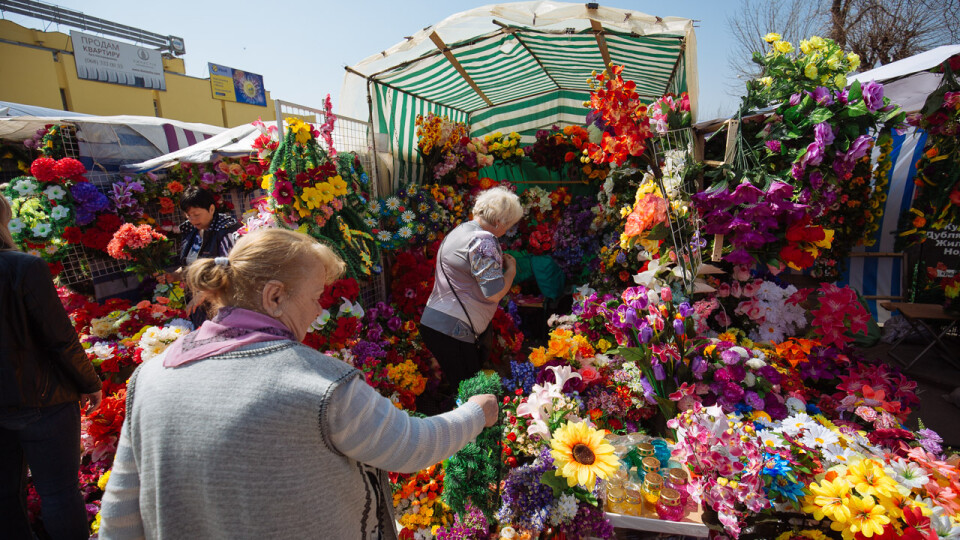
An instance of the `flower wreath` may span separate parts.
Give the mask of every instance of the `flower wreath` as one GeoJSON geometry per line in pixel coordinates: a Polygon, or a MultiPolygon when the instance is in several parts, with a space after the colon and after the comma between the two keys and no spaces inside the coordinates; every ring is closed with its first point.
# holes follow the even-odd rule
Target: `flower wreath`
{"type": "Polygon", "coordinates": [[[65,254],[64,249],[67,244],[62,238],[64,227],[73,223],[75,214],[73,206],[73,200],[69,190],[60,185],[52,184],[43,189],[41,184],[36,178],[23,176],[13,179],[3,193],[11,202],[13,217],[8,226],[16,242],[27,248],[27,252],[41,257],[50,262],[62,259],[65,254]]]}
{"type": "Polygon", "coordinates": [[[357,159],[347,153],[334,160],[317,143],[316,138],[321,134],[310,125],[298,119],[287,119],[287,132],[274,154],[268,174],[263,176],[261,187],[269,192],[265,211],[272,213],[278,226],[298,230],[330,245],[347,264],[347,276],[354,277],[369,276],[380,271],[380,249],[366,224],[354,208],[362,206],[363,197],[351,191],[352,185],[363,182],[365,175],[357,159]]]}

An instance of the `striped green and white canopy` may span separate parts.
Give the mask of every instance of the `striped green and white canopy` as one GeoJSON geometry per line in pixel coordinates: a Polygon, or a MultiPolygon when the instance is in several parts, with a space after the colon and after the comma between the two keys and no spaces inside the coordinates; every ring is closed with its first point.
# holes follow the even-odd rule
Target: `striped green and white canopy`
{"type": "Polygon", "coordinates": [[[430,112],[469,124],[471,135],[519,132],[526,143],[533,143],[535,131],[555,125],[582,125],[587,111],[582,103],[589,99],[588,78],[609,63],[625,66],[623,77],[635,81],[642,97],[651,102],[666,93],[688,92],[695,117],[697,100],[696,47],[693,20],[671,17],[658,17],[634,11],[582,4],[539,1],[485,6],[451,16],[436,25],[424,29],[391,48],[348,68],[341,94],[341,112],[354,117],[370,117],[379,136],[378,152],[390,151],[394,160],[394,182],[405,183],[421,175],[414,122],[418,115],[430,112]]]}

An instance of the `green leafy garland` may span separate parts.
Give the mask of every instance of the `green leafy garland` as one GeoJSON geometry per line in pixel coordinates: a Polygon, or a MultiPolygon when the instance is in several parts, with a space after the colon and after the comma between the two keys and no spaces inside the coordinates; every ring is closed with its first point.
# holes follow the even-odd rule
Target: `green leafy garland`
{"type": "MultiPolygon", "coordinates": [[[[483,430],[477,438],[448,460],[446,467],[442,499],[452,510],[463,515],[468,502],[482,511],[488,520],[493,520],[500,503],[499,485],[501,464],[499,443],[502,435],[502,429],[499,423],[483,430]]],[[[460,383],[458,395],[458,401],[462,403],[474,395],[485,394],[499,395],[503,390],[499,377],[495,374],[488,375],[482,372],[460,383]]]]}
{"type": "Polygon", "coordinates": [[[43,258],[49,262],[57,261],[63,258],[67,244],[62,238],[64,227],[74,222],[73,199],[69,190],[62,186],[54,184],[46,187],[34,178],[29,176],[22,176],[12,180],[3,193],[11,202],[13,219],[8,225],[15,241],[27,251],[43,258]]]}

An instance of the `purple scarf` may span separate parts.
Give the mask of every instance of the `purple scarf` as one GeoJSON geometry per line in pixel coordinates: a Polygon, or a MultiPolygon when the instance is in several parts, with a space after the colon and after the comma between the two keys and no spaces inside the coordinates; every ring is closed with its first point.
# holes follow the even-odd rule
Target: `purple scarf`
{"type": "Polygon", "coordinates": [[[289,340],[296,341],[295,337],[285,325],[273,318],[257,312],[240,308],[221,308],[215,319],[204,321],[200,328],[178,339],[167,350],[163,363],[165,367],[175,367],[188,363],[235,350],[246,345],[268,341],[289,340]]]}

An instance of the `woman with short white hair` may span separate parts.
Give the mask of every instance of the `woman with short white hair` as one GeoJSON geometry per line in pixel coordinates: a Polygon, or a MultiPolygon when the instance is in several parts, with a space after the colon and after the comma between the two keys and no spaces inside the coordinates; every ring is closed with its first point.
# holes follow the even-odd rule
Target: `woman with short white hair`
{"type": "Polygon", "coordinates": [[[421,334],[425,344],[437,360],[442,370],[440,394],[425,394],[418,404],[418,410],[427,414],[451,409],[460,382],[478,373],[489,352],[485,344],[490,324],[500,301],[512,286],[516,271],[516,262],[512,256],[503,253],[498,240],[520,220],[524,212],[516,194],[502,187],[496,187],[479,193],[473,208],[473,219],[458,226],[446,236],[437,254],[434,288],[421,317],[421,334]]]}

